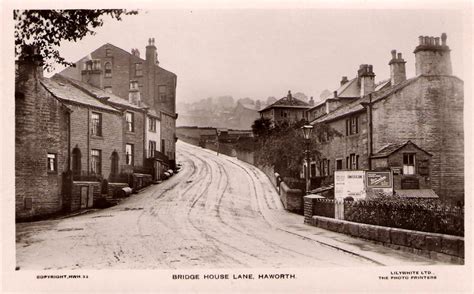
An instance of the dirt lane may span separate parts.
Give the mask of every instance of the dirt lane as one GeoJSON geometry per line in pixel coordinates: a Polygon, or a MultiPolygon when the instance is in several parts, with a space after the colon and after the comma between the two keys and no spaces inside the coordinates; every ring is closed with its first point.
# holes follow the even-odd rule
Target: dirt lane
{"type": "MultiPolygon", "coordinates": [[[[180,269],[196,268],[309,267],[377,265],[373,261],[323,245],[317,240],[320,229],[302,225],[303,217],[285,212],[276,193],[267,177],[255,167],[223,155],[216,156],[215,152],[178,142],[178,157],[183,166],[181,172],[162,184],[155,185],[111,208],[67,219],[17,224],[17,265],[22,269],[180,269]]],[[[388,261],[393,263],[430,264],[427,260],[404,254],[399,254],[387,249],[388,261]]],[[[370,251],[375,245],[367,245],[370,251]]]]}

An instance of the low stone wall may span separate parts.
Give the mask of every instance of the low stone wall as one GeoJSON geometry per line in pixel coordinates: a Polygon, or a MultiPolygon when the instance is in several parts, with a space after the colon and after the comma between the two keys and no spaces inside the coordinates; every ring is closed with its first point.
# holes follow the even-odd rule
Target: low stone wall
{"type": "Polygon", "coordinates": [[[433,259],[462,264],[464,263],[464,238],[462,237],[424,232],[416,231],[358,223],[318,216],[313,216],[313,204],[318,197],[306,197],[304,199],[304,223],[325,229],[373,241],[392,248],[410,252],[433,259]]]}
{"type": "Polygon", "coordinates": [[[125,187],[129,187],[128,183],[109,183],[108,186],[108,190],[106,198],[107,201],[114,201],[117,197],[117,191],[118,191],[125,187]]]}
{"type": "Polygon", "coordinates": [[[302,191],[298,189],[293,189],[289,188],[285,182],[280,182],[279,186],[279,190],[280,198],[285,209],[292,212],[296,212],[301,213],[303,210],[303,198],[302,191]]]}
{"type": "Polygon", "coordinates": [[[254,152],[248,151],[236,150],[236,155],[239,160],[246,162],[250,164],[255,165],[254,158],[254,152]]]}
{"type": "Polygon", "coordinates": [[[74,181],[72,185],[72,190],[71,197],[70,206],[64,208],[67,211],[76,211],[84,208],[88,208],[93,207],[95,201],[97,201],[101,196],[101,182],[74,181]],[[84,195],[81,194],[84,193],[84,195]]]}

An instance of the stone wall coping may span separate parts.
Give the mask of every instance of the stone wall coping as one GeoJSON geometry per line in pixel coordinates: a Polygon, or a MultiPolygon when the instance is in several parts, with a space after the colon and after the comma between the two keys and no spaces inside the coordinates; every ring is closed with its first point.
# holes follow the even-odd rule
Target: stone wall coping
{"type": "Polygon", "coordinates": [[[326,198],[318,194],[310,194],[303,197],[306,199],[324,199],[326,198]]]}
{"type": "Polygon", "coordinates": [[[85,184],[83,185],[88,184],[100,184],[100,182],[92,181],[73,181],[73,184],[79,184],[77,185],[85,184]]]}
{"type": "Polygon", "coordinates": [[[313,216],[313,219],[320,219],[329,221],[342,223],[353,224],[364,226],[368,226],[380,229],[383,229],[393,231],[402,232],[406,233],[417,234],[433,237],[439,237],[447,239],[464,241],[464,237],[457,236],[444,234],[435,233],[420,231],[410,230],[398,228],[381,226],[370,224],[360,223],[337,219],[327,217],[319,216],[313,216]]]}
{"type": "Polygon", "coordinates": [[[287,184],[285,182],[281,182],[280,185],[281,185],[281,189],[282,189],[286,192],[295,193],[299,193],[302,191],[299,189],[295,189],[289,188],[287,184]]]}

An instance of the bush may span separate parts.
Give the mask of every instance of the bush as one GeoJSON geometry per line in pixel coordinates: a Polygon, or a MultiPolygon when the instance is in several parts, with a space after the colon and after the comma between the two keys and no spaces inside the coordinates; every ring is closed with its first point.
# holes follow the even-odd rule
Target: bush
{"type": "Polygon", "coordinates": [[[420,231],[453,235],[464,236],[464,209],[461,207],[457,207],[444,203],[436,199],[413,199],[403,198],[396,196],[385,196],[379,195],[363,200],[352,202],[344,201],[344,219],[350,221],[362,223],[420,231]]]}

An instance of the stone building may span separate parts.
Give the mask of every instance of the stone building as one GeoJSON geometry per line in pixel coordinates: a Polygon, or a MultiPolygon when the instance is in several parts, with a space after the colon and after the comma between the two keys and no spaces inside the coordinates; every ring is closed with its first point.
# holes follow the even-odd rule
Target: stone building
{"type": "Polygon", "coordinates": [[[42,83],[43,73],[41,58],[31,49],[17,63],[15,84],[15,203],[16,219],[25,219],[37,216],[51,214],[62,210],[63,204],[63,179],[70,166],[68,148],[70,137],[69,130],[67,126],[70,118],[71,109],[58,99],[49,93],[42,83]]]}
{"type": "MultiPolygon", "coordinates": [[[[446,43],[447,37],[445,33],[440,37],[420,37],[418,46],[414,49],[416,64],[416,77],[406,79],[405,62],[401,54],[393,50],[389,61],[390,71],[390,81],[375,84],[375,75],[371,66],[361,65],[358,72],[356,88],[360,88],[359,97],[331,111],[316,115],[313,108],[313,124],[324,123],[329,125],[342,135],[322,143],[322,159],[318,165],[319,175],[328,177],[332,175],[334,170],[345,169],[359,169],[371,170],[375,168],[373,164],[383,150],[392,144],[402,145],[409,141],[423,153],[405,151],[406,156],[400,161],[393,162],[385,168],[401,170],[400,186],[404,181],[406,187],[430,187],[443,199],[455,202],[464,201],[464,182],[463,81],[453,75],[450,58],[450,50],[446,43]],[[404,165],[413,165],[412,169],[406,169],[404,174],[404,165]],[[429,161],[423,154],[430,154],[429,161]]],[[[327,100],[323,103],[332,103],[327,100]]]]}
{"type": "Polygon", "coordinates": [[[306,117],[305,111],[311,108],[309,104],[305,102],[293,97],[289,90],[287,96],[283,97],[272,104],[259,111],[261,117],[270,119],[274,124],[289,123],[294,123],[300,121],[306,117]]]}
{"type": "MultiPolygon", "coordinates": [[[[176,108],[176,95],[177,75],[163,68],[159,64],[157,50],[154,39],[150,39],[146,48],[145,59],[141,59],[139,49],[133,49],[129,52],[110,44],[103,45],[75,63],[75,67],[66,68],[59,74],[73,79],[85,82],[128,101],[132,84],[141,101],[156,112],[161,118],[160,131],[161,135],[160,150],[167,155],[173,168],[175,163],[176,122],[177,117],[176,108]]],[[[136,158],[143,157],[143,148],[139,149],[141,155],[136,158]]]]}

